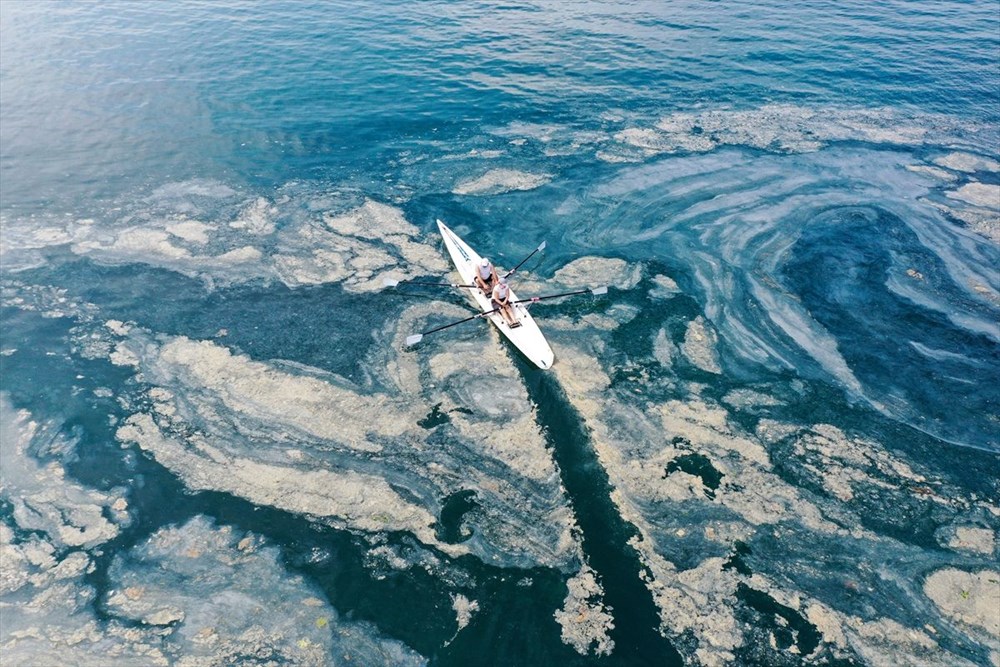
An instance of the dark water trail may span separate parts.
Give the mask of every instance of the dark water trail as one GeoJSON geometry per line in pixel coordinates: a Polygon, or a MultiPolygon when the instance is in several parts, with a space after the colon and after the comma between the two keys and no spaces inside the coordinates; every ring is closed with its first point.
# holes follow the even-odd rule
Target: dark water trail
{"type": "Polygon", "coordinates": [[[636,552],[627,542],[637,531],[621,517],[611,498],[612,486],[593,449],[582,417],[573,409],[558,382],[549,374],[533,367],[517,354],[517,362],[521,368],[531,400],[537,405],[537,420],[544,428],[581,530],[583,547],[605,590],[605,602],[612,610],[615,626],[610,634],[616,645],[608,664],[648,665],[683,665],[682,658],[675,648],[657,632],[659,616],[651,595],[640,578],[643,567],[636,552]]]}

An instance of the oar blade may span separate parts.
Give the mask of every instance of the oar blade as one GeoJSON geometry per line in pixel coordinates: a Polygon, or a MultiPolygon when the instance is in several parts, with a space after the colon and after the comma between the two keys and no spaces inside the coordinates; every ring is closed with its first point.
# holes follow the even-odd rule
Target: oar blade
{"type": "Polygon", "coordinates": [[[388,277],[383,279],[383,287],[390,288],[398,286],[400,281],[388,277]]]}
{"type": "Polygon", "coordinates": [[[423,334],[414,334],[406,337],[406,346],[411,347],[419,343],[423,339],[423,334]]]}
{"type": "Polygon", "coordinates": [[[543,241],[538,247],[537,249],[538,251],[542,251],[546,248],[547,242],[548,241],[543,241]]]}
{"type": "Polygon", "coordinates": [[[608,290],[608,286],[600,286],[602,287],[592,288],[591,290],[592,294],[597,295],[602,295],[607,294],[608,290]]]}

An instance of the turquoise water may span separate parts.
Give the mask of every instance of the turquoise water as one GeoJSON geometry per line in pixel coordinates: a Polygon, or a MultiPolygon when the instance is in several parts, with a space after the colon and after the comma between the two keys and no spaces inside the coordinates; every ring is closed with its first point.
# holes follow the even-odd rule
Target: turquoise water
{"type": "Polygon", "coordinates": [[[376,3],[232,2],[0,3],[0,224],[2,228],[2,533],[5,563],[0,649],[15,664],[353,664],[998,664],[998,601],[1000,301],[1000,9],[995,2],[883,3],[376,3]],[[404,337],[471,314],[466,296],[431,287],[382,289],[383,278],[454,279],[434,223],[438,217],[505,269],[547,241],[515,281],[519,295],[545,294],[607,284],[609,295],[544,302],[532,310],[557,353],[551,371],[537,369],[479,320],[434,335],[408,350],[404,337]]]}

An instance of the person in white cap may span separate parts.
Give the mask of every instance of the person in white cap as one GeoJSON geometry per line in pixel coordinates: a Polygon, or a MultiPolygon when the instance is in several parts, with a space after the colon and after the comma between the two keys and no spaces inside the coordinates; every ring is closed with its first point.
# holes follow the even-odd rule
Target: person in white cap
{"type": "Polygon", "coordinates": [[[492,294],[492,304],[493,308],[498,310],[510,328],[520,325],[515,316],[512,305],[510,302],[510,291],[505,277],[500,277],[493,289],[492,294]]]}
{"type": "Polygon", "coordinates": [[[475,277],[475,282],[481,289],[484,295],[490,295],[493,287],[498,281],[496,270],[488,258],[483,257],[477,267],[475,277]]]}

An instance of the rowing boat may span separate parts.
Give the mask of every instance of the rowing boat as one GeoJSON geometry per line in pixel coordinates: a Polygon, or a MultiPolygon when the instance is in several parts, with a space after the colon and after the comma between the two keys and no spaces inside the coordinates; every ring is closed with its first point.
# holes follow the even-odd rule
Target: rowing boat
{"type": "MultiPolygon", "coordinates": [[[[513,309],[520,326],[511,329],[498,311],[486,316],[505,337],[530,360],[542,369],[550,369],[554,358],[554,353],[532,317],[526,305],[522,303],[514,303],[513,309]]],[[[473,285],[477,266],[482,258],[449,228],[441,220],[437,220],[438,226],[452,260],[464,283],[473,285]]],[[[468,291],[478,307],[483,313],[494,310],[490,299],[478,289],[469,289],[468,291]]],[[[510,302],[517,302],[517,297],[511,288],[510,293],[510,302]]]]}

